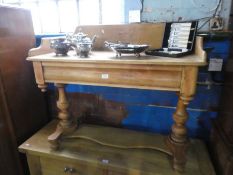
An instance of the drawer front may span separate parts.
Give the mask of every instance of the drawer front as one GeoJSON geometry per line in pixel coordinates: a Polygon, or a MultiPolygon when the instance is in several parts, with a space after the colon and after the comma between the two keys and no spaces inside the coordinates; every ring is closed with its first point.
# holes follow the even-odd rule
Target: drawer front
{"type": "MultiPolygon", "coordinates": [[[[128,172],[122,172],[109,170],[107,171],[107,175],[134,175],[128,172]]],[[[140,173],[139,172],[139,174],[140,174],[140,173]]]]}
{"type": "Polygon", "coordinates": [[[121,68],[111,68],[85,67],[86,68],[80,67],[68,67],[44,66],[44,73],[45,81],[48,82],[66,83],[83,84],[98,85],[118,87],[131,87],[145,89],[171,90],[178,91],[180,87],[181,82],[182,70],[181,68],[171,67],[168,66],[167,68],[156,66],[158,67],[152,67],[146,68],[148,67],[138,69],[134,68],[129,69],[121,68]]]}
{"type": "Polygon", "coordinates": [[[41,158],[40,163],[41,161],[41,169],[42,175],[106,175],[106,171],[97,167],[95,167],[82,163],[78,163],[74,161],[66,160],[60,160],[48,158],[41,158]]]}

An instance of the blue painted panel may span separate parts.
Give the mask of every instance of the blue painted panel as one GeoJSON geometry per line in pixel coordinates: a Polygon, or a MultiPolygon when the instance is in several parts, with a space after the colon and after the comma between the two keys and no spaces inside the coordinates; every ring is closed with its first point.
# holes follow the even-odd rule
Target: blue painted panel
{"type": "Polygon", "coordinates": [[[229,55],[231,43],[230,39],[226,39],[222,41],[214,41],[208,40],[210,41],[205,41],[204,46],[205,47],[211,47],[215,48],[211,51],[211,54],[222,54],[229,55]]]}
{"type": "Polygon", "coordinates": [[[40,46],[41,42],[41,38],[50,37],[64,36],[66,34],[45,34],[47,35],[44,34],[42,35],[37,35],[35,36],[36,40],[35,46],[37,47],[40,46]]]}
{"type": "Polygon", "coordinates": [[[209,59],[212,58],[214,58],[223,59],[223,63],[225,64],[229,56],[229,53],[224,54],[226,53],[216,53],[212,52],[210,53],[209,54],[209,59]]]}
{"type": "Polygon", "coordinates": [[[176,109],[172,108],[167,108],[152,106],[132,105],[127,105],[127,107],[128,115],[126,119],[124,119],[122,125],[126,128],[137,130],[150,131],[158,133],[166,134],[169,133],[172,122],[173,124],[172,115],[176,109]]]}
{"type": "MultiPolygon", "coordinates": [[[[76,92],[94,94],[101,96],[105,99],[108,100],[126,104],[134,105],[138,105],[145,106],[152,105],[168,107],[176,107],[178,98],[176,93],[174,92],[146,90],[135,89],[121,88],[103,87],[99,86],[77,85],[66,85],[66,92],[76,92]]],[[[210,87],[210,89],[206,86],[197,86],[196,94],[194,100],[192,100],[188,107],[194,109],[210,111],[215,111],[218,106],[220,96],[222,88],[219,86],[214,85],[210,87]]],[[[50,84],[48,88],[53,90],[53,85],[50,84]]]]}
{"type": "Polygon", "coordinates": [[[77,85],[68,85],[66,90],[69,92],[73,92],[88,93],[96,94],[102,96],[104,99],[118,102],[128,104],[145,104],[143,105],[149,104],[169,106],[175,106],[177,101],[177,96],[175,92],[156,91],[150,90],[145,90],[130,88],[121,88],[105,87],[97,86],[77,85]]]}
{"type": "MultiPolygon", "coordinates": [[[[167,108],[155,106],[147,106],[131,105],[127,105],[128,114],[128,118],[124,119],[122,124],[125,128],[145,131],[159,133],[164,134],[168,134],[170,133],[170,129],[173,122],[172,116],[175,110],[175,108],[167,108]]],[[[196,137],[201,138],[207,140],[209,135],[209,133],[211,126],[211,119],[215,118],[217,114],[216,112],[211,112],[196,110],[188,110],[189,116],[189,118],[187,122],[188,133],[190,137],[196,137]]]]}
{"type": "Polygon", "coordinates": [[[205,110],[210,111],[216,111],[219,104],[220,94],[221,96],[222,87],[218,85],[213,85],[209,87],[205,85],[198,85],[196,91],[196,95],[195,95],[193,100],[190,103],[188,107],[190,108],[197,109],[205,110]]]}
{"type": "MultiPolygon", "coordinates": [[[[153,105],[163,106],[174,107],[176,106],[178,97],[177,96],[176,92],[159,91],[147,90],[132,89],[122,88],[100,87],[90,86],[79,86],[81,87],[69,85],[67,89],[69,91],[74,88],[73,92],[90,93],[94,93],[103,96],[104,99],[110,100],[122,103],[129,104],[153,105]],[[79,91],[75,88],[80,88],[83,90],[79,91]],[[86,88],[90,90],[86,91],[86,88]]],[[[218,102],[219,96],[221,92],[221,86],[212,86],[211,89],[208,89],[207,86],[198,86],[196,95],[194,99],[190,104],[189,106],[190,108],[199,109],[204,109],[208,110],[216,108],[218,106],[218,102]]]]}

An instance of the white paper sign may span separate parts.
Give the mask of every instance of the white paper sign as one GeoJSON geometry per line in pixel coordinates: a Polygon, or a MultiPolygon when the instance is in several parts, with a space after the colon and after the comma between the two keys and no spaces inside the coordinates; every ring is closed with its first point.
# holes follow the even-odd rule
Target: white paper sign
{"type": "Polygon", "coordinates": [[[140,14],[141,16],[140,10],[130,10],[129,13],[129,23],[133,23],[140,22],[140,14]]]}
{"type": "Polygon", "coordinates": [[[208,71],[221,71],[222,70],[223,60],[224,59],[210,58],[209,64],[208,71]]]}

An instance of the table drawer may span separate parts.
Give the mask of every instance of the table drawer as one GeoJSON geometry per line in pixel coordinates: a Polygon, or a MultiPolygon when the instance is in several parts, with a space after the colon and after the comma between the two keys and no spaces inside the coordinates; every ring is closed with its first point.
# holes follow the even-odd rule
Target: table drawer
{"type": "Polygon", "coordinates": [[[41,169],[42,175],[83,175],[106,175],[106,171],[100,168],[88,165],[89,164],[80,163],[70,160],[59,160],[50,158],[46,158],[42,157],[40,160],[41,164],[41,169]]]}
{"type": "Polygon", "coordinates": [[[58,66],[60,67],[44,65],[44,77],[46,82],[68,83],[79,84],[101,85],[105,86],[122,87],[129,87],[145,89],[152,89],[171,90],[178,91],[181,83],[182,69],[179,67],[166,66],[168,67],[161,66],[154,66],[131,68],[127,69],[124,67],[114,67],[110,69],[108,68],[100,67],[72,67],[58,66]]]}

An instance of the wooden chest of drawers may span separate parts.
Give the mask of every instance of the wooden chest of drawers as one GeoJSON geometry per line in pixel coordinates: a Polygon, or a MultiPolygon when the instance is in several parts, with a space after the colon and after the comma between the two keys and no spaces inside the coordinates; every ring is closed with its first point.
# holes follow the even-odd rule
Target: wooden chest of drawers
{"type": "MultiPolygon", "coordinates": [[[[58,121],[53,121],[48,125],[33,136],[19,147],[20,151],[26,153],[30,169],[31,175],[66,175],[70,174],[75,175],[168,175],[177,174],[170,165],[172,158],[169,152],[164,151],[165,144],[161,144],[166,137],[156,134],[139,132],[123,129],[91,125],[86,125],[80,126],[79,130],[64,140],[62,140],[60,151],[52,151],[46,137],[54,130],[58,121]]],[[[191,140],[191,145],[187,155],[188,155],[188,159],[185,171],[183,174],[194,175],[213,175],[215,174],[207,153],[205,146],[198,140],[191,140]]]]}

